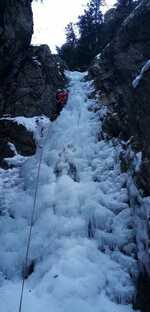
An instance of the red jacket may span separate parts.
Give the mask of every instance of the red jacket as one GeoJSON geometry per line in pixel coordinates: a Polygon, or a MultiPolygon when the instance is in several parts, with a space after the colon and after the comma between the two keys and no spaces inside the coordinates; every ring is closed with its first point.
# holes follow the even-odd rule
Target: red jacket
{"type": "Polygon", "coordinates": [[[59,91],[61,92],[57,92],[56,97],[57,102],[58,104],[65,105],[68,99],[68,91],[59,91]]]}

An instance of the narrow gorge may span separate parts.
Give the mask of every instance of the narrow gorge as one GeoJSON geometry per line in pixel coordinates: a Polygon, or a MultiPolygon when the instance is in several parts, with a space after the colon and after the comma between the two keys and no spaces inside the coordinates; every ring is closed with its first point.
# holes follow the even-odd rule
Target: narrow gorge
{"type": "Polygon", "coordinates": [[[123,14],[115,7],[104,14],[104,28],[115,24],[115,31],[109,34],[99,52],[88,66],[75,64],[74,68],[57,54],[52,53],[48,45],[44,44],[36,46],[31,44],[34,26],[31,0],[2,0],[0,4],[0,191],[0,312],[20,311],[52,312],[77,312],[82,310],[88,312],[150,312],[150,256],[149,252],[150,228],[150,99],[150,0],[134,2],[132,9],[123,14]],[[56,94],[59,89],[68,89],[69,95],[67,103],[58,115],[56,94]],[[23,296],[21,302],[21,290],[23,284],[23,296]]]}

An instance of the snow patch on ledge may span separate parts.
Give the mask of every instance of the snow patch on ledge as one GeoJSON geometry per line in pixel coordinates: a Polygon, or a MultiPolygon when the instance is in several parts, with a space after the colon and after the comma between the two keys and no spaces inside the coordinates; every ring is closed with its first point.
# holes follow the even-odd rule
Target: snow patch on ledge
{"type": "Polygon", "coordinates": [[[44,115],[40,116],[30,117],[19,116],[15,117],[4,117],[0,119],[1,120],[8,120],[14,122],[15,122],[19,125],[23,125],[28,131],[33,132],[34,138],[38,144],[42,137],[44,137],[46,133],[48,128],[49,128],[51,122],[50,122],[49,118],[44,115]]]}
{"type": "Polygon", "coordinates": [[[25,126],[28,131],[30,131],[34,132],[37,126],[37,124],[42,124],[46,126],[47,125],[51,122],[50,121],[47,116],[41,115],[43,116],[27,117],[22,116],[12,117],[4,117],[0,119],[1,120],[9,120],[15,122],[19,125],[21,125],[25,126]]]}
{"type": "Polygon", "coordinates": [[[148,60],[142,68],[140,74],[133,80],[132,84],[133,88],[137,88],[139,85],[139,84],[143,77],[143,74],[150,69],[150,60],[148,60]]]}

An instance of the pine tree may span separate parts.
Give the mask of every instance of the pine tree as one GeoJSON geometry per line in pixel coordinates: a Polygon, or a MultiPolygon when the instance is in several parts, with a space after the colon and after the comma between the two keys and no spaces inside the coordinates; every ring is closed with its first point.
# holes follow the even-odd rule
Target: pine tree
{"type": "Polygon", "coordinates": [[[75,68],[79,67],[84,69],[89,65],[95,55],[99,53],[102,45],[102,32],[103,16],[100,8],[102,4],[102,0],[90,0],[87,5],[86,9],[85,9],[83,14],[78,18],[78,23],[75,25],[71,23],[67,25],[66,30],[66,43],[58,50],[59,54],[68,64],[71,68],[75,67],[75,68]],[[76,33],[76,28],[77,26],[78,30],[79,38],[77,38],[76,33]]]}
{"type": "Polygon", "coordinates": [[[78,28],[79,26],[79,32],[81,36],[85,36],[89,34],[94,28],[99,27],[99,26],[102,22],[102,14],[100,9],[101,3],[103,1],[99,0],[91,0],[87,5],[87,9],[84,10],[84,14],[80,16],[79,17],[78,28]]]}
{"type": "Polygon", "coordinates": [[[103,17],[100,8],[101,4],[101,0],[91,0],[87,5],[87,7],[83,15],[80,16],[78,24],[80,37],[79,42],[79,51],[81,63],[89,64],[94,56],[98,53],[101,46],[101,28],[103,20],[103,17]]]}
{"type": "Polygon", "coordinates": [[[73,69],[77,67],[77,42],[78,42],[75,30],[75,26],[73,23],[69,23],[66,27],[65,29],[66,33],[66,43],[60,48],[57,47],[57,52],[62,59],[67,63],[70,69],[73,69]]]}
{"type": "Polygon", "coordinates": [[[74,45],[77,43],[77,40],[74,27],[76,26],[72,23],[69,23],[66,27],[65,29],[66,33],[66,42],[71,44],[74,45]]]}
{"type": "Polygon", "coordinates": [[[101,23],[102,21],[102,14],[100,10],[100,6],[102,5],[102,1],[100,0],[91,0],[87,5],[88,11],[90,15],[92,18],[93,25],[94,24],[96,25],[101,23]]]}

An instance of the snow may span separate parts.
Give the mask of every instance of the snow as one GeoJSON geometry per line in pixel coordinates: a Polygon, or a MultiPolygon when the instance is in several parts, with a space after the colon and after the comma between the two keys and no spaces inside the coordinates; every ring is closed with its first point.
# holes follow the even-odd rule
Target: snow
{"type": "Polygon", "coordinates": [[[133,81],[132,84],[133,88],[137,88],[140,82],[142,77],[140,76],[142,75],[138,75],[133,81]]]}
{"type": "Polygon", "coordinates": [[[139,152],[135,154],[134,164],[135,168],[135,172],[137,172],[141,169],[140,168],[142,161],[142,152],[139,152]]]}
{"type": "Polygon", "coordinates": [[[8,142],[8,147],[9,145],[10,150],[14,152],[14,155],[17,155],[17,152],[14,144],[10,142],[8,142]]]}
{"type": "Polygon", "coordinates": [[[42,116],[28,117],[19,116],[17,117],[5,117],[0,119],[4,120],[2,119],[13,121],[18,123],[19,126],[20,124],[26,127],[28,131],[30,131],[34,132],[37,127],[37,123],[43,125],[47,126],[49,123],[49,119],[45,116],[44,115],[42,116]]]}
{"type": "Polygon", "coordinates": [[[137,88],[139,85],[139,84],[143,77],[144,73],[150,69],[150,60],[148,60],[142,68],[140,74],[133,80],[132,84],[133,88],[137,88]]]}
{"type": "Polygon", "coordinates": [[[99,53],[96,57],[97,60],[98,58],[98,61],[101,57],[101,53],[99,53]]]}
{"type": "MultiPolygon", "coordinates": [[[[133,312],[131,304],[135,291],[134,283],[138,270],[134,252],[135,248],[135,234],[133,230],[133,223],[131,209],[128,205],[127,175],[120,173],[119,165],[116,161],[116,148],[111,141],[98,140],[101,129],[101,117],[105,113],[103,108],[95,113],[92,108],[97,105],[96,100],[89,99],[88,95],[93,91],[92,83],[83,80],[85,74],[76,72],[66,72],[67,76],[70,80],[70,93],[68,102],[58,118],[52,123],[47,122],[47,129],[44,136],[39,139],[43,149],[43,157],[41,166],[37,205],[34,220],[31,245],[30,247],[29,262],[34,261],[35,265],[34,271],[25,282],[25,288],[23,300],[22,312],[28,311],[45,312],[76,312],[80,311],[91,312],[133,312]]],[[[19,306],[19,299],[21,288],[21,275],[26,249],[27,240],[33,204],[38,165],[41,152],[40,147],[34,157],[24,158],[22,165],[6,171],[0,169],[0,201],[1,205],[0,234],[1,255],[0,260],[0,292],[1,312],[17,311],[19,306]],[[5,188],[5,193],[1,191],[5,188]]],[[[31,130],[35,124],[33,120],[15,119],[19,123],[26,123],[31,130]]]]}
{"type": "Polygon", "coordinates": [[[37,65],[40,66],[41,66],[41,61],[40,63],[37,56],[33,56],[35,57],[32,57],[33,62],[37,65]]]}

